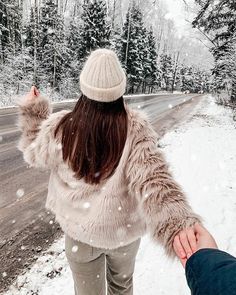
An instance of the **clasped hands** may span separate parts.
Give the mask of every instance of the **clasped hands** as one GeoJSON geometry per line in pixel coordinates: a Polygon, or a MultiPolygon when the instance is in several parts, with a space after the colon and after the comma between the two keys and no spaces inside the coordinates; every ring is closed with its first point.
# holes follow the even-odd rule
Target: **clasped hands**
{"type": "Polygon", "coordinates": [[[173,247],[176,254],[180,260],[183,266],[185,267],[187,260],[197,251],[204,248],[212,248],[217,249],[217,245],[214,239],[210,233],[201,225],[197,223],[193,226],[181,231],[175,236],[173,244],[173,247]]]}

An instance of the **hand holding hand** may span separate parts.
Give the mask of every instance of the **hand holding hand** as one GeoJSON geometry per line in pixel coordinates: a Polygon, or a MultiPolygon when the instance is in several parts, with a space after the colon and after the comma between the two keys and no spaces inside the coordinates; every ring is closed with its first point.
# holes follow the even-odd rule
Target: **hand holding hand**
{"type": "Polygon", "coordinates": [[[192,254],[201,249],[208,248],[218,249],[216,242],[210,233],[201,225],[199,224],[195,224],[194,227],[182,231],[175,237],[173,245],[174,249],[182,264],[185,267],[187,260],[192,254]],[[192,251],[192,253],[190,253],[190,248],[192,251]],[[193,236],[194,233],[194,238],[193,236]]]}
{"type": "Polygon", "coordinates": [[[191,255],[197,251],[197,240],[194,229],[193,227],[190,227],[186,229],[181,231],[175,236],[173,246],[175,252],[181,261],[181,262],[184,267],[186,263],[188,258],[190,258],[191,255]]]}

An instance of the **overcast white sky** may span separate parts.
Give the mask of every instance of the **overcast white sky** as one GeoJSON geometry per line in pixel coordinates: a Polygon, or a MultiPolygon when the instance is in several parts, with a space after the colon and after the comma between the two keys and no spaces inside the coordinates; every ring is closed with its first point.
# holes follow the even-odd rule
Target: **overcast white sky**
{"type": "MultiPolygon", "coordinates": [[[[191,19],[192,15],[192,14],[189,9],[187,11],[183,0],[162,0],[164,1],[166,5],[168,10],[168,15],[167,13],[166,18],[172,19],[175,23],[177,29],[180,35],[186,35],[186,30],[187,32],[190,28],[191,30],[191,25],[185,20],[187,19],[191,19]]],[[[189,5],[193,4],[193,0],[186,0],[187,4],[189,5]]]]}

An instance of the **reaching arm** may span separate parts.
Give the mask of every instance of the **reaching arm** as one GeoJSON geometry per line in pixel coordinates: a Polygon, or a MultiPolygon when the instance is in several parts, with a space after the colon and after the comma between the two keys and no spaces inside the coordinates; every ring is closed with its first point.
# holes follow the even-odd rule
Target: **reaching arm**
{"type": "Polygon", "coordinates": [[[176,234],[183,229],[187,228],[200,221],[200,217],[193,212],[186,199],[185,195],[180,186],[176,183],[168,169],[168,166],[162,154],[157,147],[157,135],[148,121],[144,120],[141,124],[134,126],[137,135],[134,140],[127,166],[127,176],[129,184],[129,189],[130,193],[135,194],[140,202],[141,210],[153,238],[164,246],[167,254],[171,256],[174,256],[173,245],[173,241],[176,234]]]}
{"type": "Polygon", "coordinates": [[[188,260],[186,264],[186,278],[193,295],[221,295],[236,294],[236,258],[232,256],[225,252],[221,251],[217,249],[211,249],[201,249],[191,256],[188,260]]]}
{"type": "Polygon", "coordinates": [[[60,158],[59,154],[61,150],[60,142],[54,139],[53,132],[60,118],[68,112],[68,110],[64,110],[57,113],[52,114],[52,107],[48,99],[40,95],[33,100],[29,101],[22,99],[15,102],[19,107],[18,119],[16,124],[22,132],[16,148],[23,152],[23,156],[25,161],[30,164],[31,167],[49,169],[54,167],[57,163],[60,158]]]}

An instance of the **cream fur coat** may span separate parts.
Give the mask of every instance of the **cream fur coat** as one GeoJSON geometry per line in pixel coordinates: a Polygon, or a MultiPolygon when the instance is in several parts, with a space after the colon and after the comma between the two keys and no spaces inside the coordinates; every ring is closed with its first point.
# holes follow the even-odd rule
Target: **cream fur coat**
{"type": "Polygon", "coordinates": [[[138,111],[131,110],[127,105],[128,121],[128,136],[120,162],[114,174],[107,180],[97,185],[88,184],[81,180],[74,179],[73,172],[62,159],[62,148],[60,139],[54,139],[53,133],[57,124],[63,116],[72,110],[63,110],[52,114],[52,107],[48,99],[40,96],[33,102],[27,103],[23,100],[18,100],[19,112],[17,124],[22,133],[17,147],[23,154],[24,159],[32,167],[50,170],[46,208],[52,211],[64,232],[73,238],[96,247],[113,249],[130,243],[142,236],[148,231],[152,235],[153,239],[164,246],[167,254],[173,255],[172,245],[174,237],[180,230],[192,225],[201,219],[192,211],[180,186],[176,183],[168,169],[168,166],[163,156],[157,147],[157,135],[145,115],[138,111]]]}

